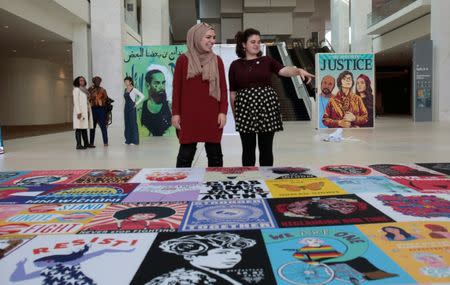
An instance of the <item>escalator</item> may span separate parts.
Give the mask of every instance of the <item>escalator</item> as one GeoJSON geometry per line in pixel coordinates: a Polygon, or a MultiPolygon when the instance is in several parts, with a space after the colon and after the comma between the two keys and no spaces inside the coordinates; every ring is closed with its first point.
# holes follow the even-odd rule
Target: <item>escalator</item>
{"type": "MultiPolygon", "coordinates": [[[[304,49],[300,47],[296,47],[294,48],[288,49],[289,54],[294,65],[301,68],[305,69],[307,71],[312,74],[315,74],[315,67],[314,62],[312,62],[304,49]]],[[[309,84],[305,84],[308,93],[310,97],[315,97],[315,80],[312,80],[309,84]]]]}
{"type": "MultiPolygon", "coordinates": [[[[283,121],[306,121],[310,119],[307,109],[303,100],[298,98],[294,85],[291,78],[281,77],[273,74],[272,79],[272,86],[278,94],[283,121]]],[[[277,46],[267,46],[266,51],[267,55],[282,63],[281,57],[279,52],[277,46]]]]}

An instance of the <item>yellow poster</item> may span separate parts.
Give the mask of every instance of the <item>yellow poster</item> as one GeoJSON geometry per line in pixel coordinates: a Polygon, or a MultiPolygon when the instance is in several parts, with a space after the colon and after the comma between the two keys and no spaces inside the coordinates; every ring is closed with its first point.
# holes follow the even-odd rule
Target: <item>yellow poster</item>
{"type": "Polygon", "coordinates": [[[325,196],[334,195],[349,194],[347,192],[331,181],[326,178],[305,178],[301,179],[286,179],[266,180],[266,183],[269,188],[273,198],[303,197],[318,196],[325,196]]]}
{"type": "Polygon", "coordinates": [[[359,225],[356,226],[378,246],[382,250],[418,282],[421,283],[441,283],[450,284],[450,222],[438,222],[429,221],[425,222],[409,222],[359,225]]]}

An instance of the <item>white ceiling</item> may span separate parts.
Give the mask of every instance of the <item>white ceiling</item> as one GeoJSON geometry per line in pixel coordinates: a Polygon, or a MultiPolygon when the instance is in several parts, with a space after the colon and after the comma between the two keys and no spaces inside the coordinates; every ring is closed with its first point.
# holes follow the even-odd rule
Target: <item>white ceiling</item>
{"type": "Polygon", "coordinates": [[[60,36],[43,28],[6,11],[0,8],[0,57],[26,57],[44,59],[54,62],[71,65],[72,63],[72,43],[60,36]]]}
{"type": "MultiPolygon", "coordinates": [[[[413,46],[414,40],[409,42],[405,43],[384,51],[380,52],[375,55],[376,63],[377,66],[412,66],[413,50],[413,46]]],[[[426,39],[430,39],[430,36],[426,36],[415,40],[426,39]]]]}

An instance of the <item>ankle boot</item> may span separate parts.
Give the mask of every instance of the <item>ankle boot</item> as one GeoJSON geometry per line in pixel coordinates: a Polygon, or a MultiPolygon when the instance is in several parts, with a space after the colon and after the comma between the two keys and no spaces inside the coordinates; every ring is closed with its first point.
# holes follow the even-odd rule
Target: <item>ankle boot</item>
{"type": "Polygon", "coordinates": [[[83,129],[79,130],[81,131],[82,138],[83,140],[84,148],[85,148],[89,147],[89,143],[88,138],[87,129],[83,129]]]}
{"type": "Polygon", "coordinates": [[[86,149],[84,148],[86,147],[82,146],[81,141],[81,135],[82,137],[81,131],[80,129],[76,129],[75,131],[76,145],[76,149],[86,149]]]}
{"type": "Polygon", "coordinates": [[[223,156],[209,156],[208,159],[208,167],[223,167],[223,156]]]}

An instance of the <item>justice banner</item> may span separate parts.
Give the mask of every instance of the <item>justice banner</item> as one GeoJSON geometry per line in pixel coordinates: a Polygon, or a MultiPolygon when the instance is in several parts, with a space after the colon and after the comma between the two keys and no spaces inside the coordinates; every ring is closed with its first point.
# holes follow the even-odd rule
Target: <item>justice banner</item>
{"type": "Polygon", "coordinates": [[[320,53],[316,55],[316,65],[317,107],[317,129],[338,128],[370,128],[374,127],[375,86],[375,62],[373,54],[348,54],[320,53]]]}

